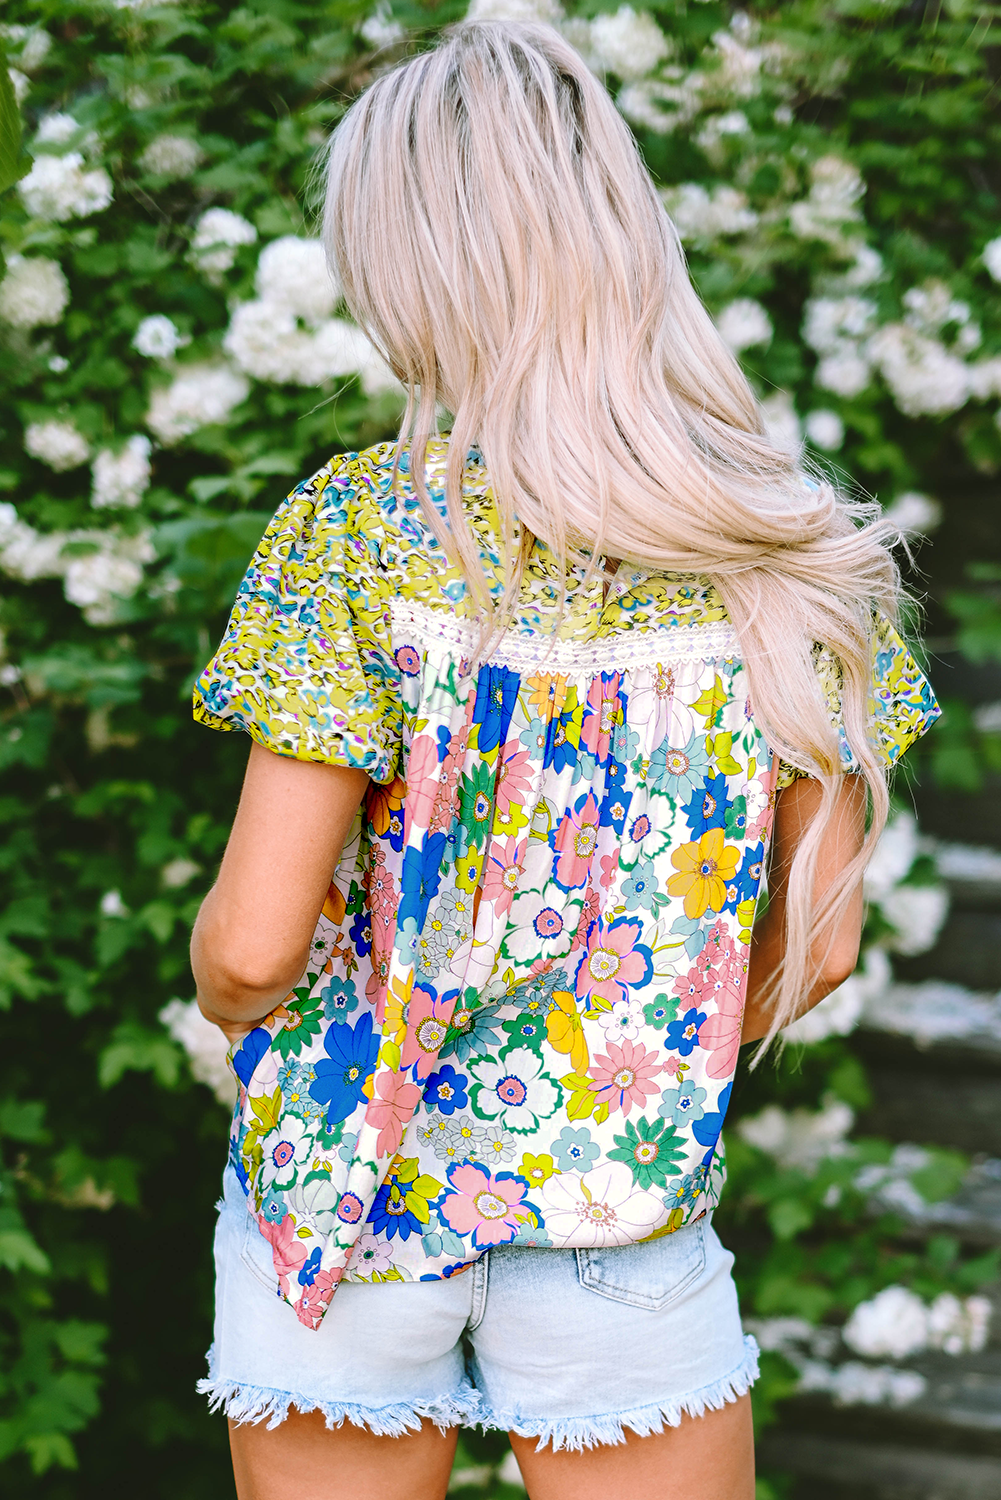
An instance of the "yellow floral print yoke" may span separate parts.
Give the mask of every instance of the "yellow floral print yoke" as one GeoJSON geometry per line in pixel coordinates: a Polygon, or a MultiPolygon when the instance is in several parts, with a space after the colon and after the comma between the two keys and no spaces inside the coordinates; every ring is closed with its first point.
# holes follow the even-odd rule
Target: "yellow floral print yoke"
{"type": "MultiPolygon", "coordinates": [[[[608,590],[575,567],[564,581],[546,545],[535,544],[514,619],[476,671],[469,666],[478,637],[464,580],[430,533],[406,470],[393,492],[393,444],[334,459],[279,507],[242,584],[223,643],[195,686],[195,717],[215,729],[240,729],[279,754],[367,770],[373,783],[331,882],[306,971],[285,1002],[233,1050],[239,1088],[230,1151],[261,1233],[270,1241],[282,1294],[307,1326],[317,1327],[340,1280],[436,1279],[460,1272],[494,1245],[593,1247],[626,1244],[669,1233],[715,1206],[725,1176],[720,1138],[737,1058],[750,938],[780,769],[754,721],[738,643],[719,596],[705,581],[622,567],[608,590]]],[[[939,713],[929,686],[899,638],[885,622],[877,631],[872,708],[873,740],[892,763],[939,713]]],[[[498,592],[502,586],[496,512],[479,454],[470,453],[463,482],[467,520],[498,592]]],[[[446,443],[429,449],[428,488],[442,510],[446,443]]]]}

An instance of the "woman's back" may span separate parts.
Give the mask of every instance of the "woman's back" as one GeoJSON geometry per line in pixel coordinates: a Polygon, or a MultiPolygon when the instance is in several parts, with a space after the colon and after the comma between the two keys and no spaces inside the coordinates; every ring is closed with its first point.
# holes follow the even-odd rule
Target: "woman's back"
{"type": "MultiPolygon", "coordinates": [[[[335,459],[281,506],[243,583],[226,639],[196,687],[196,716],[217,728],[242,728],[282,755],[363,768],[374,781],[335,874],[304,975],[292,994],[235,1052],[241,1094],[232,1152],[262,1230],[271,1237],[282,1290],[307,1324],[320,1319],[339,1280],[436,1279],[503,1244],[588,1248],[631,1243],[679,1228],[714,1206],[725,1174],[718,1144],[739,1046],[751,930],[768,845],[775,788],[796,773],[777,764],[755,721],[737,638],[718,593],[705,580],[621,566],[610,583],[603,566],[563,568],[542,541],[533,542],[508,626],[485,643],[468,587],[431,532],[404,461],[394,488],[394,444],[335,459]]],[[[880,627],[875,697],[876,741],[892,763],[935,711],[926,682],[892,630],[880,627]]],[[[497,600],[508,576],[488,475],[474,450],[463,471],[463,512],[497,600]]],[[[426,488],[443,513],[447,441],[429,445],[426,488]]],[[[817,664],[836,718],[838,680],[832,661],[819,655],[817,664]]]]}

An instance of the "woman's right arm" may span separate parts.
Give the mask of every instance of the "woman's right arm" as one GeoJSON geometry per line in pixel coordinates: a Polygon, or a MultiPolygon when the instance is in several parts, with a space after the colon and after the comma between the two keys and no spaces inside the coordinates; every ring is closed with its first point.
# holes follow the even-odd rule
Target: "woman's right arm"
{"type": "Polygon", "coordinates": [[[363,771],[283,757],[256,744],[252,746],[239,806],[216,883],[203,901],[192,935],[191,958],[199,1005],[204,1015],[235,1041],[285,998],[306,967],[310,944],[335,868],[370,778],[363,771]]]}
{"type": "MultiPolygon", "coordinates": [[[[779,792],[776,799],[772,848],[769,872],[767,912],[753,930],[748,986],[741,1039],[742,1043],[761,1039],[769,1032],[771,1015],[764,1001],[770,980],[782,961],[785,942],[785,920],[789,872],[796,850],[822,802],[821,783],[803,776],[779,792]]],[[[866,789],[863,777],[846,773],[841,779],[836,811],[818,854],[813,902],[819,907],[831,885],[858,854],[865,836],[866,789]]],[[[864,912],[861,873],[836,929],[822,927],[815,936],[812,951],[816,966],[816,981],[804,997],[798,1014],[809,1011],[850,976],[857,963],[864,912]]]]}

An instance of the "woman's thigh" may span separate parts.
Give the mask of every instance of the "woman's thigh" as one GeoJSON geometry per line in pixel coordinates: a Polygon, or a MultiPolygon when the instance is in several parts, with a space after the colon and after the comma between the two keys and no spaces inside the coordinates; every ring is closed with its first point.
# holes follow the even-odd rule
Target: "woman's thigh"
{"type": "Polygon", "coordinates": [[[278,1427],[270,1428],[263,1424],[230,1424],[230,1442],[238,1500],[444,1500],[457,1441],[458,1428],[440,1429],[425,1419],[419,1429],[399,1437],[384,1437],[346,1421],[338,1427],[328,1428],[319,1410],[305,1414],[292,1410],[278,1427]]]}
{"type": "Polygon", "coordinates": [[[537,1452],[537,1440],[510,1433],[510,1439],[526,1483],[529,1500],[753,1500],[755,1487],[753,1434],[750,1396],[746,1395],[700,1417],[683,1416],[679,1425],[642,1438],[628,1430],[622,1443],[597,1446],[582,1452],[554,1451],[550,1445],[537,1452]]]}

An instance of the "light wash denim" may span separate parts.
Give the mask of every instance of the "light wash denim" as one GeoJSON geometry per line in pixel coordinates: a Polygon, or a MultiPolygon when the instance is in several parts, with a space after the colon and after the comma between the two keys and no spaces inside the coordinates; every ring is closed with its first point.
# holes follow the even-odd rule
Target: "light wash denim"
{"type": "Polygon", "coordinates": [[[305,1328],[279,1296],[269,1245],[260,1235],[235,1174],[227,1167],[215,1243],[217,1279],[214,1341],[201,1390],[234,1421],[280,1423],[292,1405],[303,1412],[320,1409],[331,1427],[347,1420],[383,1435],[400,1435],[427,1417],[441,1427],[459,1423],[511,1430],[559,1449],[623,1442],[625,1427],[643,1436],[678,1424],[684,1412],[696,1417],[746,1393],[757,1375],[757,1346],[742,1332],[731,1268],[733,1262],[706,1218],[650,1243],[592,1250],[500,1247],[454,1277],[426,1282],[342,1283],[318,1331],[305,1328]]]}

